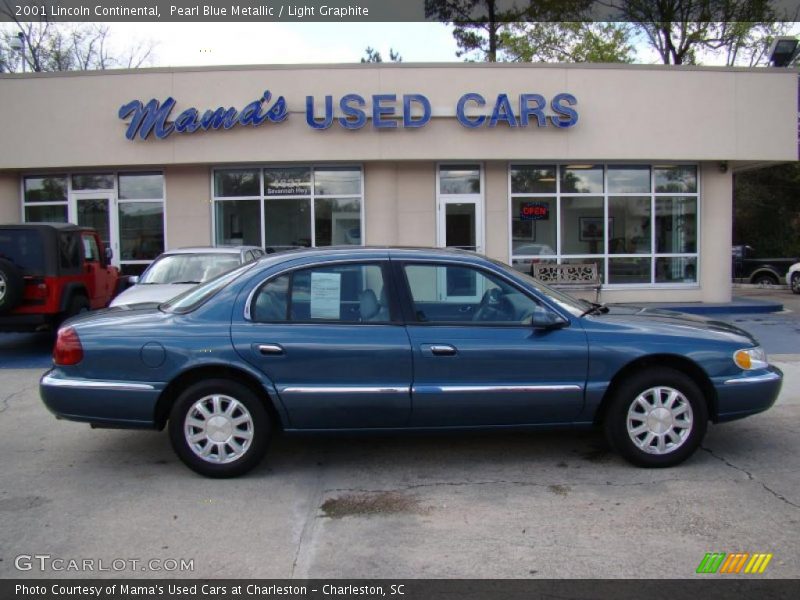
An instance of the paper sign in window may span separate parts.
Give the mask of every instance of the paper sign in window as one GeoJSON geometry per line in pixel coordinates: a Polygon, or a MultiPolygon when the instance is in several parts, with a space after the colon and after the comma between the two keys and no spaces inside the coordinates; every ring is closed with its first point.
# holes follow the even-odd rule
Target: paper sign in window
{"type": "Polygon", "coordinates": [[[327,319],[340,320],[341,293],[341,273],[325,273],[311,272],[311,278],[310,301],[310,317],[313,319],[327,319]]]}

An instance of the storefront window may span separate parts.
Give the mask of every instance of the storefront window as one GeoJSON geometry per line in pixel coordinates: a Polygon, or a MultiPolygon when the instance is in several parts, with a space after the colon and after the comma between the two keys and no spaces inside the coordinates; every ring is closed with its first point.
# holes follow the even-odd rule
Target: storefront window
{"type": "Polygon", "coordinates": [[[264,203],[264,213],[265,235],[268,241],[267,246],[277,251],[294,247],[311,247],[311,199],[266,199],[264,203]]]}
{"type": "Polygon", "coordinates": [[[163,202],[119,202],[119,221],[120,255],[121,261],[151,261],[164,251],[163,214],[163,202]]]}
{"type": "Polygon", "coordinates": [[[34,205],[25,207],[25,222],[58,222],[65,223],[68,221],[67,214],[67,204],[60,205],[34,205]]]}
{"type": "Polygon", "coordinates": [[[604,191],[603,180],[603,169],[602,165],[568,165],[561,168],[561,193],[601,193],[604,191]]]}
{"type": "Polygon", "coordinates": [[[517,270],[530,273],[533,262],[596,263],[602,280],[607,285],[693,284],[698,281],[698,220],[699,204],[697,166],[691,165],[511,165],[509,171],[510,191],[511,263],[517,270]]]}
{"type": "Polygon", "coordinates": [[[215,243],[220,244],[253,244],[277,251],[295,247],[342,245],[360,245],[362,241],[362,171],[360,167],[342,166],[311,167],[307,166],[269,166],[255,169],[222,169],[214,171],[215,207],[215,243]],[[225,198],[245,194],[254,196],[254,200],[229,200],[225,198]],[[238,177],[243,185],[231,183],[233,177],[238,177]]]}
{"type": "Polygon", "coordinates": [[[67,180],[66,176],[60,175],[53,176],[33,177],[25,177],[24,182],[25,193],[24,198],[25,202],[50,202],[67,201],[67,180]]]}
{"type": "Polygon", "coordinates": [[[112,190],[114,186],[114,176],[110,173],[105,173],[101,174],[76,174],[72,175],[72,191],[95,190],[112,190]]]}
{"type": "Polygon", "coordinates": [[[119,175],[119,200],[136,200],[141,199],[146,200],[163,199],[164,195],[164,181],[162,173],[128,173],[119,175]]]}
{"type": "Polygon", "coordinates": [[[440,167],[439,176],[440,194],[477,194],[481,193],[480,175],[480,167],[476,165],[444,165],[440,167]]]}
{"type": "Polygon", "coordinates": [[[214,182],[215,196],[220,197],[255,197],[260,196],[260,192],[259,169],[229,169],[215,171],[214,182]]]}

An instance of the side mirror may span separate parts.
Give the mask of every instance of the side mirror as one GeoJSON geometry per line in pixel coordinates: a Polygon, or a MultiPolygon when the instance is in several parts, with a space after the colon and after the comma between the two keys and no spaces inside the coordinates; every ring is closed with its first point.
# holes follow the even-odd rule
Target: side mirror
{"type": "Polygon", "coordinates": [[[532,315],[530,323],[533,329],[546,330],[559,329],[565,327],[568,323],[568,321],[554,312],[544,307],[538,306],[535,307],[532,315]]]}
{"type": "Polygon", "coordinates": [[[129,285],[133,285],[137,284],[139,280],[139,276],[135,275],[133,275],[128,277],[128,281],[129,285]]]}
{"type": "Polygon", "coordinates": [[[113,251],[110,247],[106,247],[105,250],[105,257],[109,264],[113,257],[113,251]]]}

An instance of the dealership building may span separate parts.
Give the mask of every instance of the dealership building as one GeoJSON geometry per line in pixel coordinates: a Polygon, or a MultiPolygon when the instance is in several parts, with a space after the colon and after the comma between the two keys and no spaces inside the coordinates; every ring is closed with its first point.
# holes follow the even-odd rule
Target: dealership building
{"type": "Polygon", "coordinates": [[[798,83],[792,70],[611,65],[465,64],[371,64],[172,68],[0,76],[0,222],[68,221],[97,227],[113,250],[113,261],[127,273],[138,273],[163,250],[190,245],[252,244],[276,250],[297,246],[363,245],[454,246],[475,250],[529,273],[533,263],[597,264],[605,301],[729,301],[731,294],[732,185],[734,172],[798,159],[798,83]]]}

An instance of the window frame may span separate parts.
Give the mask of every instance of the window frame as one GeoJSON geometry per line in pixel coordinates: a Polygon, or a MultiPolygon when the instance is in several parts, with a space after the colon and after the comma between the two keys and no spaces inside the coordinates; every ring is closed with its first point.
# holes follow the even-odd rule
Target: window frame
{"type": "Polygon", "coordinates": [[[365,245],[366,232],[365,209],[365,169],[363,163],[271,163],[218,165],[211,168],[209,181],[211,204],[211,239],[213,245],[222,245],[217,239],[217,203],[229,201],[250,201],[259,203],[260,227],[260,236],[259,245],[263,250],[274,245],[266,245],[266,202],[273,200],[309,200],[310,238],[312,248],[332,246],[316,246],[316,199],[358,199],[361,238],[359,244],[353,244],[354,247],[365,245]],[[274,195],[266,195],[264,170],[272,168],[306,168],[310,169],[309,194],[305,195],[292,194],[274,195]],[[346,168],[357,169],[360,174],[359,194],[317,194],[315,187],[315,175],[317,170],[323,170],[327,168],[346,168]],[[216,196],[215,181],[216,171],[241,170],[257,170],[259,177],[259,196],[216,196]]]}
{"type": "Polygon", "coordinates": [[[362,259],[345,259],[333,261],[316,262],[293,266],[271,274],[254,285],[247,297],[245,304],[243,317],[245,321],[257,325],[280,325],[303,326],[330,325],[346,326],[361,325],[369,326],[404,325],[398,294],[398,287],[395,283],[391,261],[387,258],[362,259]],[[295,272],[317,269],[344,266],[345,265],[368,266],[372,265],[380,267],[389,305],[389,321],[347,321],[327,319],[297,321],[290,319],[291,303],[295,272]],[[287,295],[287,309],[286,320],[278,321],[256,321],[253,317],[252,307],[261,290],[275,279],[289,275],[289,281],[287,295]]]}
{"type": "Polygon", "coordinates": [[[702,279],[701,263],[703,192],[702,164],[694,161],[656,161],[652,162],[632,161],[583,161],[587,164],[600,164],[603,168],[603,191],[599,193],[562,192],[561,187],[562,170],[576,161],[542,161],[523,160],[507,162],[508,251],[509,263],[513,266],[515,260],[551,261],[562,265],[570,261],[587,262],[596,262],[601,269],[603,289],[612,290],[654,289],[700,289],[702,279]],[[601,197],[603,201],[603,220],[608,224],[610,198],[637,197],[650,197],[650,251],[646,253],[632,253],[610,254],[609,249],[609,235],[604,234],[602,253],[595,254],[564,254],[562,250],[562,199],[566,197],[586,198],[601,197]],[[556,244],[553,255],[515,255],[513,249],[513,202],[519,198],[527,198],[534,201],[538,198],[555,198],[556,220],[556,244]],[[696,211],[695,252],[691,253],[674,252],[659,253],[656,248],[656,212],[657,200],[662,197],[691,198],[695,200],[696,211]],[[556,167],[556,192],[541,193],[513,192],[511,175],[513,167],[556,167]],[[648,167],[650,171],[650,192],[610,192],[608,184],[609,167],[648,167]],[[695,168],[697,187],[695,192],[655,192],[656,167],[688,166],[695,168]],[[649,282],[620,283],[609,283],[610,260],[619,258],[637,259],[650,259],[650,273],[649,282]],[[676,258],[694,259],[696,263],[695,282],[672,281],[668,282],[658,282],[656,266],[659,259],[672,259],[676,258]]]}
{"type": "Polygon", "coordinates": [[[403,317],[406,325],[430,327],[462,327],[521,328],[533,331],[533,327],[529,324],[514,322],[466,321],[422,321],[417,318],[413,296],[406,272],[406,266],[427,266],[434,267],[451,266],[476,270],[487,277],[501,280],[507,285],[537,304],[557,314],[567,323],[566,328],[571,325],[572,319],[547,301],[523,286],[518,282],[502,273],[483,266],[456,260],[410,258],[408,259],[392,259],[393,270],[398,281],[397,286],[403,310],[403,317]]]}

